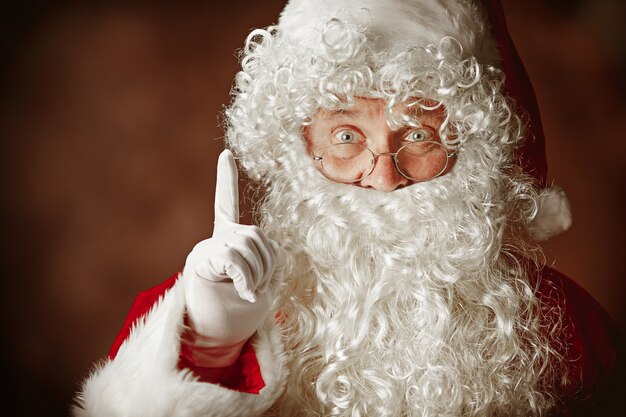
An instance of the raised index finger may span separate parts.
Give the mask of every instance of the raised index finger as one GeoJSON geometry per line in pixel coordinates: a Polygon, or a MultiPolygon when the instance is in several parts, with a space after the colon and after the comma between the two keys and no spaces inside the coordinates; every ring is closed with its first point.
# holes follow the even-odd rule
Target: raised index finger
{"type": "Polygon", "coordinates": [[[217,167],[215,202],[215,225],[217,229],[220,226],[239,222],[238,174],[236,163],[231,150],[225,149],[219,156],[217,167]]]}

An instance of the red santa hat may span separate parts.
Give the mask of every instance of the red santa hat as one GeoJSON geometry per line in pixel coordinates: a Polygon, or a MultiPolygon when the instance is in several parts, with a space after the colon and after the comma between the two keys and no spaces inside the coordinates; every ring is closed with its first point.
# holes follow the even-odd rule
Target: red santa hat
{"type": "Polygon", "coordinates": [[[563,190],[557,186],[547,186],[547,167],[543,129],[534,92],[524,67],[509,35],[499,0],[489,0],[482,2],[457,0],[290,0],[281,14],[278,26],[283,36],[303,48],[318,50],[323,25],[334,17],[354,17],[360,14],[368,20],[367,40],[375,49],[411,47],[436,43],[445,37],[451,37],[459,42],[465,55],[475,57],[480,64],[495,65],[504,71],[507,94],[513,98],[519,107],[518,113],[525,113],[528,117],[527,137],[519,149],[519,161],[524,170],[535,179],[541,193],[537,215],[530,227],[531,234],[538,241],[546,240],[568,229],[571,223],[571,213],[568,200],[563,190]]]}
{"type": "Polygon", "coordinates": [[[569,201],[563,189],[555,185],[547,186],[547,163],[545,149],[545,139],[540,116],[534,91],[525,69],[509,34],[501,5],[499,0],[488,0],[486,4],[493,38],[496,42],[501,59],[501,67],[506,74],[505,85],[507,92],[516,102],[528,116],[528,125],[527,136],[520,149],[519,153],[520,163],[526,172],[535,178],[538,186],[542,189],[537,216],[531,226],[531,232],[536,240],[541,241],[546,240],[566,230],[571,226],[572,218],[569,201]]]}

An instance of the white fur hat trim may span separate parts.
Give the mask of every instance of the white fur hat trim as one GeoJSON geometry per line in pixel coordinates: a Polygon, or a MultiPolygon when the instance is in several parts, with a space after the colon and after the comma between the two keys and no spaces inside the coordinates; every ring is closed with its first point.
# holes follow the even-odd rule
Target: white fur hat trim
{"type": "Polygon", "coordinates": [[[478,2],[449,0],[290,0],[281,14],[278,26],[283,35],[302,47],[314,51],[320,48],[320,36],[325,24],[332,18],[345,19],[354,23],[369,21],[369,27],[366,33],[368,40],[379,50],[394,47],[402,48],[432,44],[437,44],[443,37],[452,37],[460,43],[466,55],[474,56],[482,63],[497,63],[499,57],[486,22],[485,11],[478,7],[478,2]]]}
{"type": "Polygon", "coordinates": [[[529,228],[531,236],[537,241],[545,241],[567,230],[571,226],[572,218],[570,203],[564,190],[558,186],[554,185],[545,189],[539,198],[538,205],[538,211],[534,219],[529,228]]]}

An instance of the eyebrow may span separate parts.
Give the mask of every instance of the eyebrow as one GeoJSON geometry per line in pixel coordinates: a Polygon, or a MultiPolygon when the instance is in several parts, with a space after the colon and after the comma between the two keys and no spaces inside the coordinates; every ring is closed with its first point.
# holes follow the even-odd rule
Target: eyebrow
{"type": "MultiPolygon", "coordinates": [[[[353,108],[343,109],[325,110],[329,117],[338,116],[344,116],[348,117],[361,116],[365,115],[366,112],[362,110],[353,108]]],[[[417,105],[408,107],[402,113],[413,116],[420,116],[432,114],[438,112],[438,109],[425,109],[417,105]]]]}
{"type": "Polygon", "coordinates": [[[326,115],[325,119],[328,119],[336,117],[364,117],[365,113],[364,111],[350,108],[348,109],[326,110],[326,115]]]}

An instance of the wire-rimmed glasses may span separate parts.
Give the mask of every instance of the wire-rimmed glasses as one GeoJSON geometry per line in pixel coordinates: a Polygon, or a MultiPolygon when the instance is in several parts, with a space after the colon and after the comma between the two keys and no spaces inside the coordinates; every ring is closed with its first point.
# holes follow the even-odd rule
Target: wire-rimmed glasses
{"type": "Polygon", "coordinates": [[[329,145],[318,149],[319,155],[313,155],[313,160],[320,163],[322,172],[331,180],[343,183],[354,183],[360,181],[372,173],[377,158],[381,156],[389,156],[393,158],[396,167],[401,175],[415,182],[427,181],[437,177],[444,173],[449,163],[449,158],[457,155],[444,147],[441,143],[433,141],[419,141],[407,143],[395,152],[388,152],[376,154],[364,144],[358,143],[341,143],[329,145]]]}

